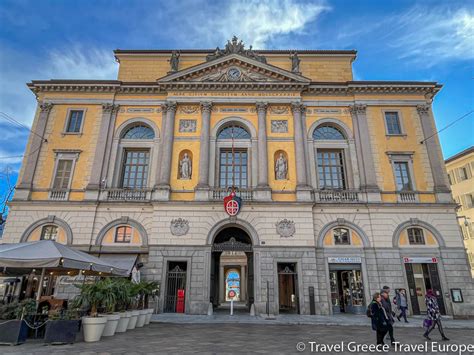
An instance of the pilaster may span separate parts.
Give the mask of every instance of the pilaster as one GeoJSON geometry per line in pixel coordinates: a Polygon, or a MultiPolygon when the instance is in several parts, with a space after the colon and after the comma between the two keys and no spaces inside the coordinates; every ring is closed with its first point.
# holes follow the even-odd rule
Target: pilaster
{"type": "Polygon", "coordinates": [[[200,106],[201,108],[201,123],[202,121],[200,140],[200,148],[199,165],[198,182],[197,186],[195,190],[195,200],[202,201],[207,201],[209,198],[209,170],[210,148],[210,122],[212,107],[212,102],[201,102],[200,106]]]}
{"type": "Polygon", "coordinates": [[[260,201],[264,200],[269,201],[271,200],[271,190],[268,184],[268,156],[267,141],[266,118],[267,111],[268,105],[266,102],[257,102],[256,107],[258,118],[258,178],[257,185],[255,193],[255,198],[260,201]]]}
{"type": "Polygon", "coordinates": [[[86,199],[97,199],[99,196],[99,191],[102,185],[102,180],[106,178],[108,164],[110,157],[116,117],[119,109],[119,105],[104,103],[102,106],[102,112],[101,121],[92,169],[92,173],[88,184],[86,188],[86,199]]]}
{"type": "Polygon", "coordinates": [[[28,200],[30,192],[33,186],[33,181],[37,166],[39,157],[43,143],[48,141],[44,137],[49,116],[54,104],[49,103],[41,103],[39,105],[40,111],[37,123],[34,130],[31,135],[31,140],[30,147],[23,162],[24,166],[25,166],[20,184],[16,187],[15,200],[28,200]]]}
{"type": "Polygon", "coordinates": [[[368,198],[371,202],[380,201],[380,190],[377,184],[374,162],[373,152],[370,141],[370,135],[367,118],[367,105],[356,104],[348,108],[351,114],[353,123],[356,149],[358,158],[357,160],[359,169],[361,190],[365,190],[367,192],[368,198]]]}
{"type": "Polygon", "coordinates": [[[292,102],[291,107],[293,116],[294,128],[295,146],[296,168],[297,185],[296,188],[296,196],[298,201],[312,201],[312,188],[307,184],[306,155],[304,145],[304,132],[302,120],[307,107],[300,102],[292,102]]]}
{"type": "Polygon", "coordinates": [[[424,139],[423,143],[426,147],[433,179],[434,187],[434,191],[436,194],[438,202],[452,202],[452,198],[447,177],[446,170],[443,159],[439,139],[436,133],[435,123],[430,103],[423,105],[419,105],[416,107],[421,123],[424,139]]]}

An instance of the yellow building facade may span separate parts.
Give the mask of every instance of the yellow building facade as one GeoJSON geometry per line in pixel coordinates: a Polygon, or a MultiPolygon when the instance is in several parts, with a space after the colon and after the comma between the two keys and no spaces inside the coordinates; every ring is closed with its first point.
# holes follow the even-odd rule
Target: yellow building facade
{"type": "MultiPolygon", "coordinates": [[[[419,143],[436,131],[430,103],[442,86],[433,82],[353,81],[352,67],[356,51],[291,50],[251,50],[234,38],[221,50],[115,50],[115,58],[120,64],[117,80],[57,80],[33,81],[27,85],[37,96],[38,107],[7,224],[3,243],[50,238],[105,257],[139,264],[143,278],[161,282],[160,311],[175,312],[177,292],[184,289],[186,313],[206,314],[210,308],[226,307],[230,288],[236,292],[240,307],[262,313],[268,308],[275,314],[287,312],[306,314],[363,313],[372,293],[385,285],[409,290],[411,312],[424,313],[423,293],[434,288],[445,313],[457,316],[473,314],[473,290],[467,261],[459,263],[460,256],[466,260],[438,138],[419,143]],[[464,303],[452,302],[450,289],[462,288],[464,303]]],[[[58,284],[57,297],[67,291],[58,284]]]]}
{"type": "Polygon", "coordinates": [[[457,211],[458,219],[471,268],[471,272],[474,278],[474,189],[474,147],[471,147],[449,158],[445,161],[453,196],[458,206],[457,211]]]}

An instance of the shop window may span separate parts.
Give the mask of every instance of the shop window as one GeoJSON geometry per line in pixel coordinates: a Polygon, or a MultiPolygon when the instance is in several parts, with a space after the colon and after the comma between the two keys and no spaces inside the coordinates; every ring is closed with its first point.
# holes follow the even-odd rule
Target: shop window
{"type": "Polygon", "coordinates": [[[345,228],[337,228],[333,230],[334,236],[334,244],[337,245],[350,245],[350,237],[349,230],[345,228]]]}
{"type": "Polygon", "coordinates": [[[424,231],[420,228],[409,228],[407,231],[409,242],[412,245],[423,245],[425,244],[425,240],[423,232],[424,231]]]}
{"type": "Polygon", "coordinates": [[[129,226],[121,226],[116,228],[115,238],[115,242],[118,243],[130,243],[132,238],[132,228],[129,226]]]}
{"type": "Polygon", "coordinates": [[[55,241],[57,239],[58,231],[58,227],[54,225],[46,225],[42,227],[41,233],[40,240],[51,240],[55,241]]]}

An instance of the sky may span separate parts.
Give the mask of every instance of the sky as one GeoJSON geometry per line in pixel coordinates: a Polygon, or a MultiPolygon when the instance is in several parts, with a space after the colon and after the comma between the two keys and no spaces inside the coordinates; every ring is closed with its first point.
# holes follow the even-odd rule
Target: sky
{"type": "MultiPolygon", "coordinates": [[[[118,66],[113,57],[113,49],[181,49],[222,47],[234,34],[255,49],[356,49],[358,54],[353,66],[355,80],[396,80],[435,81],[444,85],[432,104],[438,130],[474,109],[474,1],[421,1],[389,0],[382,1],[332,0],[321,1],[287,0],[238,0],[224,1],[182,0],[164,1],[84,0],[80,1],[64,0],[0,0],[0,197],[4,194],[6,183],[5,173],[7,168],[13,184],[16,179],[29,131],[5,120],[2,112],[27,126],[31,126],[37,102],[25,84],[31,80],[50,79],[116,79],[118,66]]],[[[439,134],[445,159],[474,144],[474,113],[439,134]]]]}

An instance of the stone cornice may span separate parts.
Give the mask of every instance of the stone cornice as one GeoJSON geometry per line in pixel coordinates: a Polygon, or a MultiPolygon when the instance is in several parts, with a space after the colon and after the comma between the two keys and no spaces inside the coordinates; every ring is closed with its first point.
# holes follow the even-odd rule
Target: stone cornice
{"type": "Polygon", "coordinates": [[[254,82],[192,82],[188,81],[168,82],[151,82],[135,83],[116,81],[88,80],[48,80],[46,81],[33,81],[27,85],[34,93],[45,92],[71,92],[94,93],[152,94],[165,93],[170,90],[247,90],[256,91],[260,90],[271,91],[279,90],[284,91],[294,90],[303,92],[304,94],[349,96],[353,94],[415,94],[424,95],[431,100],[443,86],[434,82],[395,82],[387,81],[359,82],[355,81],[349,82],[328,82],[320,83],[314,82],[310,83],[286,81],[254,82]]]}

